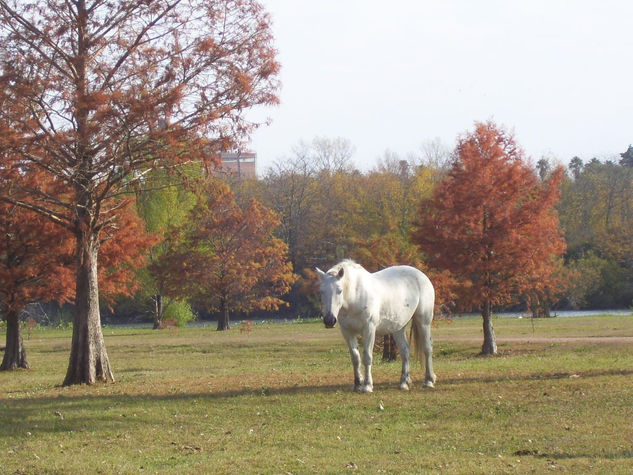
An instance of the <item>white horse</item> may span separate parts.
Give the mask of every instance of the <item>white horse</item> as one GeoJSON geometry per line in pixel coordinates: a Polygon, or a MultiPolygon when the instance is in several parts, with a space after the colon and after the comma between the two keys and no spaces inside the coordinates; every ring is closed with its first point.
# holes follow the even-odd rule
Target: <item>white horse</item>
{"type": "Polygon", "coordinates": [[[326,272],[316,269],[319,276],[325,326],[332,329],[339,321],[342,334],[348,345],[354,369],[354,390],[366,393],[373,392],[373,382],[371,372],[373,347],[376,335],[392,334],[398,346],[402,360],[401,389],[408,390],[411,384],[410,369],[410,350],[405,333],[408,322],[413,318],[412,333],[414,342],[420,358],[425,357],[426,369],[424,386],[432,388],[436,379],[432,365],[432,352],[431,325],[433,314],[435,294],[432,284],[426,275],[413,267],[405,266],[393,266],[372,274],[353,261],[344,260],[326,272]],[[358,347],[358,336],[362,336],[363,346],[363,363],[365,367],[364,381],[361,375],[360,364],[361,359],[358,347]]]}

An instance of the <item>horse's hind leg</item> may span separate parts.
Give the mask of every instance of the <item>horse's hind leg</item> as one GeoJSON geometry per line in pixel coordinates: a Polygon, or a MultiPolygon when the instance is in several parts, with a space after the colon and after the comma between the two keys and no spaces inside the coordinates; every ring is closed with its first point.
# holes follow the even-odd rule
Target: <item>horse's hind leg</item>
{"type": "Polygon", "coordinates": [[[405,390],[409,390],[412,382],[410,374],[410,350],[406,335],[406,327],[393,334],[394,339],[398,347],[402,361],[402,370],[400,384],[400,389],[405,390]]]}
{"type": "Polygon", "coordinates": [[[420,325],[421,329],[422,348],[425,356],[425,380],[424,387],[433,388],[436,380],[436,376],[433,370],[433,366],[432,357],[433,349],[431,333],[431,325],[423,323],[420,325]]]}
{"type": "Polygon", "coordinates": [[[424,386],[428,388],[433,388],[436,378],[433,368],[432,356],[433,348],[431,334],[431,324],[433,317],[433,311],[432,307],[433,303],[431,302],[429,308],[425,309],[418,307],[414,315],[413,328],[413,340],[416,346],[417,353],[421,360],[423,354],[424,355],[425,363],[425,379],[424,386]]]}

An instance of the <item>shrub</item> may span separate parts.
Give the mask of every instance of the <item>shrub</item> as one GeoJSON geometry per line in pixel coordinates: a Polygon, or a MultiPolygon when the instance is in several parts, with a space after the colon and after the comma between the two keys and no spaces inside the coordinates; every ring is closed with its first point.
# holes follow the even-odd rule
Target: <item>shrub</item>
{"type": "Polygon", "coordinates": [[[169,320],[173,320],[176,326],[180,327],[185,326],[188,322],[196,320],[196,316],[191,307],[190,304],[184,301],[177,300],[173,300],[167,307],[164,312],[163,319],[164,321],[169,320]]]}

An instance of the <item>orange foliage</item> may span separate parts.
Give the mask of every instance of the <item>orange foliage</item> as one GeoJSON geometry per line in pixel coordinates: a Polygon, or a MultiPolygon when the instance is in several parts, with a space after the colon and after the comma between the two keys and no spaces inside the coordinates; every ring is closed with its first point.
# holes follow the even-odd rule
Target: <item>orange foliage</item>
{"type": "Polygon", "coordinates": [[[207,196],[191,212],[188,221],[193,224],[189,228],[173,230],[169,237],[172,246],[151,266],[152,272],[160,274],[167,278],[165,291],[168,295],[193,298],[210,310],[229,311],[248,311],[256,309],[275,310],[286,303],[278,297],[289,291],[296,278],[287,259],[287,245],[271,235],[280,222],[275,214],[253,199],[243,210],[238,206],[231,191],[224,185],[212,184],[207,190],[207,196]]]}
{"type": "MultiPolygon", "coordinates": [[[[66,228],[55,223],[42,214],[14,204],[0,201],[0,231],[3,237],[0,241],[0,302],[6,310],[19,312],[31,302],[56,300],[60,304],[73,301],[75,293],[75,278],[74,265],[76,257],[76,248],[72,233],[66,228]]],[[[99,285],[105,298],[110,301],[117,295],[129,295],[139,287],[133,272],[145,263],[145,251],[158,240],[145,232],[145,224],[135,213],[133,200],[128,200],[121,208],[119,218],[112,222],[102,231],[103,241],[100,254],[99,285]]],[[[38,183],[41,192],[53,196],[59,193],[42,173],[27,171],[20,177],[19,182],[13,179],[11,187],[19,191],[23,183],[38,183]]],[[[6,194],[13,200],[21,199],[20,193],[16,192],[6,194]]]]}
{"type": "Polygon", "coordinates": [[[456,158],[449,173],[438,185],[431,198],[422,201],[413,238],[427,256],[431,265],[439,269],[448,270],[458,279],[460,303],[465,307],[483,309],[515,302],[518,295],[544,295],[556,282],[553,276],[556,266],[556,257],[564,252],[565,246],[554,207],[558,200],[562,170],[556,170],[547,182],[540,183],[534,171],[526,165],[522,151],[516,144],[512,136],[492,123],[478,123],[474,132],[462,137],[458,142],[456,158]]]}
{"type": "Polygon", "coordinates": [[[67,231],[37,213],[0,201],[0,264],[0,303],[7,313],[15,312],[17,314],[31,302],[55,300],[60,303],[68,302],[74,294],[74,274],[71,267],[73,247],[67,231]]]}
{"type": "Polygon", "coordinates": [[[102,296],[106,301],[111,302],[118,296],[130,296],[140,288],[140,283],[136,278],[135,271],[145,265],[148,250],[159,242],[159,237],[146,232],[145,223],[136,213],[134,201],[129,199],[120,211],[117,220],[103,230],[103,242],[99,255],[99,285],[102,296]]]}

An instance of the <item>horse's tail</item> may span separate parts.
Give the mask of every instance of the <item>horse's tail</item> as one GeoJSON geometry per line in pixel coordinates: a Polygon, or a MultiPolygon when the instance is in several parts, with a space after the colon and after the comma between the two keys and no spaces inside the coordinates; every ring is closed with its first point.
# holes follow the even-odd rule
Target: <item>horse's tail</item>
{"type": "Polygon", "coordinates": [[[412,351],[412,356],[416,357],[421,363],[425,363],[425,352],[424,339],[422,335],[422,319],[417,312],[413,316],[410,332],[410,347],[412,351]]]}

